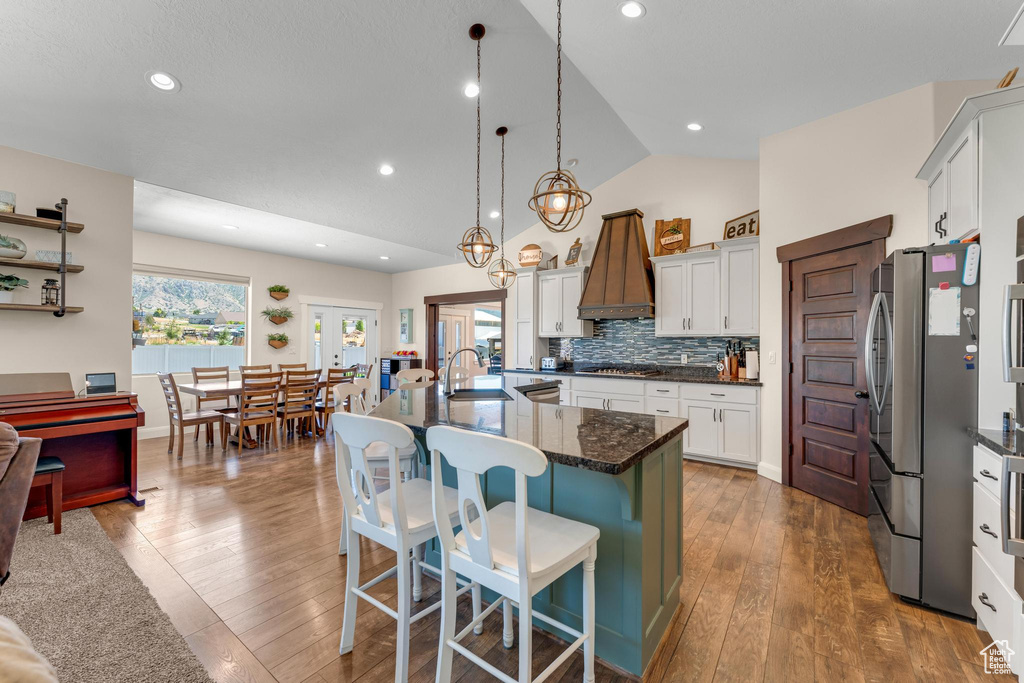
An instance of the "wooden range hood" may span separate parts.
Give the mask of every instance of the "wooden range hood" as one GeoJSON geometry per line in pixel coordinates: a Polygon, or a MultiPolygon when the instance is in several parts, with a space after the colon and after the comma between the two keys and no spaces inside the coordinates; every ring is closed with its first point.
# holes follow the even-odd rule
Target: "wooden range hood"
{"type": "Polygon", "coordinates": [[[578,309],[580,320],[654,318],[653,274],[647,242],[642,222],[643,214],[638,208],[604,215],[603,224],[578,309]]]}

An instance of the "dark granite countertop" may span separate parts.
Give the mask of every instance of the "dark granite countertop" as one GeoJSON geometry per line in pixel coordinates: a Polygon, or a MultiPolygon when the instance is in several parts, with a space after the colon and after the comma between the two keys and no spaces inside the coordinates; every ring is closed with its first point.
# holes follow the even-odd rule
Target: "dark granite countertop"
{"type": "Polygon", "coordinates": [[[1021,451],[1024,447],[1024,441],[1018,437],[1019,431],[1007,433],[997,429],[981,429],[974,427],[967,427],[968,434],[980,444],[1001,455],[1022,455],[1021,451]]]}
{"type": "Polygon", "coordinates": [[[514,387],[526,384],[551,384],[546,381],[508,375],[503,377],[482,375],[459,384],[460,388],[502,388],[514,399],[509,401],[446,401],[441,394],[440,382],[420,383],[420,388],[396,390],[372,411],[371,415],[405,424],[416,434],[422,436],[430,426],[445,425],[502,436],[533,445],[545,453],[551,462],[615,475],[624,472],[672,440],[681,437],[689,422],[685,419],[574,407],[533,401],[514,387]]]}
{"type": "Polygon", "coordinates": [[[758,387],[762,386],[762,382],[758,380],[736,379],[720,379],[714,368],[702,366],[642,366],[658,370],[660,374],[646,376],[598,375],[583,373],[568,365],[565,369],[553,371],[516,369],[506,369],[502,371],[506,374],[556,375],[586,377],[605,377],[613,379],[692,383],[705,384],[717,384],[758,387]]]}

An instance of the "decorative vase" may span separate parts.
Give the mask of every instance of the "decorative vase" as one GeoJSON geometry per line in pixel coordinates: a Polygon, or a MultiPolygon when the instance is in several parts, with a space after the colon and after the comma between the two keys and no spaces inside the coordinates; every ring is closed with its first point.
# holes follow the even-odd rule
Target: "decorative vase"
{"type": "Polygon", "coordinates": [[[278,340],[268,340],[268,344],[276,349],[280,349],[286,347],[288,342],[278,340]]]}
{"type": "Polygon", "coordinates": [[[8,304],[13,302],[13,296],[14,292],[12,291],[0,290],[0,304],[8,304]]]}
{"type": "Polygon", "coordinates": [[[281,316],[270,316],[268,319],[276,325],[280,325],[287,322],[288,318],[281,316]]]}
{"type": "Polygon", "coordinates": [[[25,242],[17,238],[0,236],[0,258],[22,259],[26,256],[27,250],[25,242]]]}
{"type": "Polygon", "coordinates": [[[15,193],[0,190],[0,213],[15,213],[16,197],[15,193]]]}
{"type": "Polygon", "coordinates": [[[272,291],[274,292],[270,292],[270,296],[276,300],[280,301],[286,299],[290,295],[286,292],[272,291]]]}
{"type": "Polygon", "coordinates": [[[543,257],[543,252],[541,247],[536,244],[527,244],[519,251],[518,258],[520,266],[525,267],[537,266],[541,261],[543,257]]]}

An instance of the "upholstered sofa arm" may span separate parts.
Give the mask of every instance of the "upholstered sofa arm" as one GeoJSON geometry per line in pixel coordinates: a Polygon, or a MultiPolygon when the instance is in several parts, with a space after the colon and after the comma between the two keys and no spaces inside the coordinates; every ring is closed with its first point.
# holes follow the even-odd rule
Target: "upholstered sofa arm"
{"type": "Polygon", "coordinates": [[[0,585],[7,579],[16,539],[26,507],[29,493],[41,447],[42,440],[37,438],[19,438],[17,451],[0,479],[0,585]]]}

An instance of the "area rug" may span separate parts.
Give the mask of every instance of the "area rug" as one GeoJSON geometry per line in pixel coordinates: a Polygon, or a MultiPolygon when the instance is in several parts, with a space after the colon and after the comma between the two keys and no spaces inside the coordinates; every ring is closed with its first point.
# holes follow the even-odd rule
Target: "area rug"
{"type": "Polygon", "coordinates": [[[80,509],[64,514],[62,534],[56,537],[44,518],[24,522],[16,542],[10,576],[0,595],[0,614],[12,619],[29,636],[35,648],[51,662],[62,681],[78,683],[144,681],[172,681],[186,683],[209,683],[211,678],[167,616],[106,535],[90,510],[80,509]]]}

